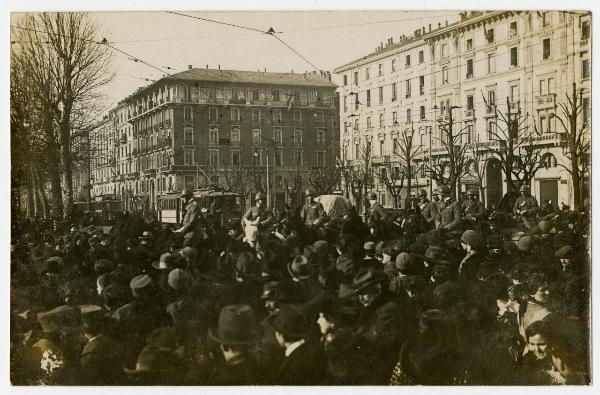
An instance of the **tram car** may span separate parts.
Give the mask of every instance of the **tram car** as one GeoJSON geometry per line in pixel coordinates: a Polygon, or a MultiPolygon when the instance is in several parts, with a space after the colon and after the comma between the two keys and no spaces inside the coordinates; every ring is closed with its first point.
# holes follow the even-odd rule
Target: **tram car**
{"type": "MultiPolygon", "coordinates": [[[[194,199],[202,209],[202,212],[211,217],[215,223],[221,226],[225,225],[234,220],[239,220],[241,217],[241,197],[238,193],[209,189],[200,189],[193,192],[194,199]]],[[[179,193],[167,193],[159,198],[159,220],[163,223],[181,224],[184,216],[182,202],[179,193]]]]}

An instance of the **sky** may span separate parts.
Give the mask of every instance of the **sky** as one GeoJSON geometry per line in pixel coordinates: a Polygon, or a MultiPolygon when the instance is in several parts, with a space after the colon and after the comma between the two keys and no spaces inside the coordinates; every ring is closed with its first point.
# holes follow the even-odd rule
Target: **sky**
{"type": "Polygon", "coordinates": [[[274,37],[260,32],[205,21],[159,11],[153,12],[95,12],[90,15],[98,22],[100,30],[98,39],[106,38],[111,45],[132,56],[113,51],[112,72],[116,74],[114,80],[102,89],[108,106],[112,106],[133,92],[137,87],[146,85],[168,73],[185,71],[189,66],[243,70],[260,70],[303,73],[314,69],[309,62],[320,69],[333,71],[334,68],[372,52],[377,45],[393,36],[395,43],[402,34],[409,36],[418,28],[431,23],[433,29],[438,23],[451,23],[458,19],[457,11],[367,11],[247,12],[181,12],[188,15],[220,21],[263,31],[272,27],[280,38],[304,57],[306,61],[274,37]],[[142,60],[161,70],[149,66],[135,59],[142,60]]]}

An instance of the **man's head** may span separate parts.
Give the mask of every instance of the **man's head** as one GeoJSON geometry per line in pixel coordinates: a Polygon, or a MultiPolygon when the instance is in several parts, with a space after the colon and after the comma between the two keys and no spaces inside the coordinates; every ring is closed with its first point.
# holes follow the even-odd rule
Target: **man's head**
{"type": "Polygon", "coordinates": [[[266,197],[264,193],[260,192],[258,192],[257,194],[256,192],[255,198],[256,206],[260,207],[264,205],[266,200],[266,197]]]}
{"type": "Polygon", "coordinates": [[[371,204],[371,205],[377,202],[377,194],[374,192],[372,192],[368,194],[368,199],[371,204]]]}
{"type": "Polygon", "coordinates": [[[186,187],[181,191],[180,196],[185,202],[189,201],[193,196],[193,193],[191,188],[186,187]]]}
{"type": "Polygon", "coordinates": [[[530,192],[530,187],[527,185],[522,185],[520,188],[521,197],[522,196],[529,196],[530,192]]]}
{"type": "Polygon", "coordinates": [[[539,303],[544,303],[548,302],[549,297],[550,293],[548,282],[544,276],[538,273],[534,273],[527,281],[528,289],[528,293],[532,299],[539,303]]]}
{"type": "Polygon", "coordinates": [[[425,189],[420,189],[419,192],[418,197],[422,203],[427,201],[427,193],[425,189]]]}
{"type": "Polygon", "coordinates": [[[305,192],[305,199],[306,203],[309,203],[313,201],[315,194],[314,190],[311,189],[307,189],[305,192]]]}
{"type": "Polygon", "coordinates": [[[479,196],[479,194],[477,190],[475,189],[470,189],[469,191],[468,189],[467,195],[469,199],[469,200],[473,201],[477,201],[479,196]]]}

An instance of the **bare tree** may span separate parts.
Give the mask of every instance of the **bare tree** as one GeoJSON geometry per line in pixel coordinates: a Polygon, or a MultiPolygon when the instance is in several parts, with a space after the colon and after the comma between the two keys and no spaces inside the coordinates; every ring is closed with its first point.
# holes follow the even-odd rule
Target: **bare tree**
{"type": "Polygon", "coordinates": [[[475,142],[469,145],[469,152],[471,160],[472,166],[467,168],[467,171],[474,177],[477,182],[480,197],[481,201],[485,204],[485,190],[484,181],[486,173],[486,162],[487,156],[485,153],[483,145],[481,144],[479,136],[477,135],[475,142]]]}
{"type": "Polygon", "coordinates": [[[448,113],[448,122],[441,117],[437,121],[440,132],[440,137],[435,137],[447,151],[448,157],[446,162],[438,161],[430,170],[430,175],[433,171],[440,181],[447,180],[442,184],[449,185],[453,199],[457,197],[457,189],[460,180],[464,175],[468,166],[467,145],[462,143],[463,137],[468,133],[468,125],[456,130],[452,110],[459,107],[453,106],[447,109],[448,113]],[[450,170],[447,179],[444,174],[446,167],[450,170]]]}
{"type": "Polygon", "coordinates": [[[317,195],[327,194],[331,194],[338,183],[339,185],[340,174],[337,168],[333,166],[324,166],[322,167],[314,168],[308,173],[307,177],[307,181],[310,186],[314,189],[317,195]]]}
{"type": "Polygon", "coordinates": [[[505,176],[508,192],[518,190],[521,185],[528,185],[539,169],[543,166],[541,159],[543,147],[536,144],[534,139],[538,134],[536,127],[530,128],[527,123],[529,116],[523,116],[520,109],[516,112],[512,112],[510,102],[507,97],[506,101],[507,109],[506,113],[501,112],[494,106],[496,120],[487,131],[489,139],[497,144],[490,144],[488,148],[499,161],[505,176]]]}
{"type": "Polygon", "coordinates": [[[555,116],[562,125],[562,131],[566,136],[566,146],[565,155],[569,162],[568,166],[561,163],[557,164],[565,169],[571,175],[573,188],[574,204],[575,209],[579,208],[583,203],[584,191],[584,178],[589,175],[591,160],[590,156],[591,150],[591,135],[589,127],[589,120],[585,116],[580,124],[578,118],[585,108],[582,98],[582,88],[577,93],[577,88],[575,83],[573,83],[571,96],[565,94],[567,102],[560,102],[561,114],[555,116]]]}
{"type": "Polygon", "coordinates": [[[406,172],[402,170],[400,165],[396,166],[392,164],[388,166],[380,168],[379,175],[380,179],[386,185],[386,189],[393,199],[393,204],[394,208],[400,208],[400,198],[402,190],[404,186],[405,176],[406,172]]]}
{"type": "Polygon", "coordinates": [[[341,176],[344,182],[347,193],[347,197],[351,199],[359,212],[364,212],[366,202],[364,199],[367,193],[367,189],[372,185],[372,153],[371,144],[369,142],[359,150],[360,157],[349,163],[342,164],[341,169],[341,176]]]}

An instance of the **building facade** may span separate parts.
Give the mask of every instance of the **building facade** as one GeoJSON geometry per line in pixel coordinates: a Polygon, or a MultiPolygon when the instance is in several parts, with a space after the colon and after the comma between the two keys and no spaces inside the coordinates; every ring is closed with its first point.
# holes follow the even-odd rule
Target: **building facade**
{"type": "Polygon", "coordinates": [[[139,89],[120,103],[113,111],[115,173],[112,179],[116,192],[130,209],[156,210],[159,197],[166,193],[178,191],[185,187],[197,187],[216,186],[242,194],[250,205],[255,191],[270,192],[271,204],[280,208],[307,185],[306,174],[335,166],[335,158],[339,151],[337,102],[335,94],[336,86],[325,73],[311,73],[303,74],[256,72],[191,68],[184,72],[163,78],[149,86],[139,89]],[[267,189],[267,172],[270,177],[267,189]]]}
{"type": "Polygon", "coordinates": [[[115,134],[113,124],[112,113],[102,119],[94,129],[92,129],[89,135],[89,172],[92,186],[90,196],[93,200],[99,200],[106,196],[117,194],[114,180],[115,166],[115,154],[114,150],[115,134]]]}
{"type": "MultiPolygon", "coordinates": [[[[495,205],[509,188],[500,162],[494,152],[506,150],[506,141],[502,141],[503,120],[509,115],[520,122],[519,133],[526,131],[531,137],[527,142],[540,151],[542,166],[531,180],[532,193],[541,200],[550,201],[555,207],[562,203],[572,205],[573,194],[570,174],[560,165],[569,166],[565,153],[566,139],[563,127],[556,116],[562,114],[560,104],[566,103],[574,82],[581,92],[582,108],[579,123],[589,119],[591,107],[590,28],[591,14],[556,11],[538,12],[493,11],[462,13],[458,22],[425,33],[416,31],[410,42],[391,45],[364,58],[334,70],[343,75],[360,74],[360,68],[376,67],[381,58],[395,59],[409,56],[413,48],[425,48],[426,64],[420,72],[424,74],[425,94],[420,103],[410,104],[409,98],[402,96],[412,112],[401,113],[400,125],[411,123],[412,138],[418,148],[418,154],[413,156],[415,168],[425,170],[430,166],[444,165],[448,160],[448,144],[441,141],[448,136],[445,127],[452,118],[453,129],[460,133],[460,138],[453,143],[466,148],[467,161],[464,174],[459,183],[460,192],[473,187],[480,189],[482,198],[488,206],[495,205]],[[414,112],[417,105],[420,111],[419,127],[414,126],[414,112]]],[[[349,122],[352,115],[354,125],[368,124],[369,111],[349,114],[342,112],[342,120],[349,122]]],[[[350,138],[346,128],[341,128],[342,142],[365,138],[369,133],[358,128],[350,138]]],[[[410,75],[391,74],[388,84],[407,85],[410,75]]],[[[349,88],[344,86],[340,88],[340,100],[349,95],[349,88]]],[[[350,87],[360,92],[368,88],[365,83],[350,87]]],[[[424,174],[415,174],[415,182],[419,185],[424,174]]],[[[393,140],[393,127],[387,134],[393,140]]],[[[435,187],[435,181],[429,181],[430,189],[435,187]]],[[[386,111],[395,104],[388,101],[386,111]]],[[[374,165],[378,157],[373,157],[374,165]]]]}

